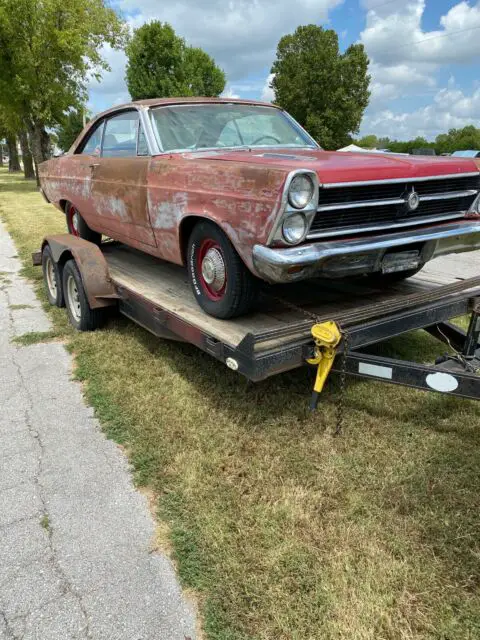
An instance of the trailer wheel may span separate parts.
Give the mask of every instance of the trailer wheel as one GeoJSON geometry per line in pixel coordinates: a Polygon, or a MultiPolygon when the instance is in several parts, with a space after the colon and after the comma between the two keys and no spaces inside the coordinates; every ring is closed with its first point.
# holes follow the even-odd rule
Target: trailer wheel
{"type": "Polygon", "coordinates": [[[97,309],[91,309],[89,305],[79,270],[74,260],[70,260],[65,263],[63,271],[63,288],[66,306],[69,319],[74,328],[80,331],[92,331],[101,327],[105,317],[105,311],[103,308],[97,309]]]}
{"type": "Polygon", "coordinates": [[[42,252],[42,269],[47,297],[50,304],[59,307],[64,307],[65,305],[61,273],[58,265],[54,259],[49,245],[47,243],[42,252]]]}
{"type": "Polygon", "coordinates": [[[72,203],[67,203],[65,208],[68,232],[72,235],[82,238],[100,246],[102,234],[92,230],[87,224],[76,207],[72,203]]]}
{"type": "Polygon", "coordinates": [[[245,266],[228,238],[215,224],[208,222],[201,222],[195,226],[189,238],[187,259],[190,282],[196,299],[202,309],[212,316],[224,319],[240,316],[248,312],[252,307],[257,297],[258,287],[256,279],[245,266]]]}

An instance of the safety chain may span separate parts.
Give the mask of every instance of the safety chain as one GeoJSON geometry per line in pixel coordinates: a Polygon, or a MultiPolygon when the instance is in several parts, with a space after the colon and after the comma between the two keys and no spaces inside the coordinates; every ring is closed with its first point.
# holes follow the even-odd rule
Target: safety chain
{"type": "MultiPolygon", "coordinates": [[[[336,406],[336,426],[333,435],[338,436],[341,434],[345,416],[345,393],[346,385],[347,363],[350,336],[348,332],[345,328],[339,327],[341,333],[343,338],[343,347],[340,377],[340,390],[336,406]]],[[[275,296],[266,292],[266,296],[290,309],[303,315],[316,323],[320,323],[324,321],[319,316],[300,307],[291,302],[280,297],[275,296]]]]}
{"type": "Polygon", "coordinates": [[[334,436],[338,436],[341,434],[345,416],[345,398],[346,384],[347,362],[350,336],[347,330],[340,328],[343,338],[343,347],[340,376],[340,387],[338,400],[336,404],[336,427],[334,432],[334,436]]]}

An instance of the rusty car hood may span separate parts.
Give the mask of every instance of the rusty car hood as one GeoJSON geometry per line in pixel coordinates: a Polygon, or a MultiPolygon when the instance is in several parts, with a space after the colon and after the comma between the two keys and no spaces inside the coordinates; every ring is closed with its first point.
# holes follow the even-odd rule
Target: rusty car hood
{"type": "Polygon", "coordinates": [[[473,160],[449,157],[411,156],[379,153],[353,152],[335,152],[312,149],[247,149],[234,151],[211,151],[187,153],[184,157],[191,160],[207,159],[222,162],[261,164],[269,168],[283,168],[288,171],[302,168],[316,171],[321,183],[334,183],[379,180],[385,180],[446,175],[473,172],[478,172],[479,169],[473,160]]]}

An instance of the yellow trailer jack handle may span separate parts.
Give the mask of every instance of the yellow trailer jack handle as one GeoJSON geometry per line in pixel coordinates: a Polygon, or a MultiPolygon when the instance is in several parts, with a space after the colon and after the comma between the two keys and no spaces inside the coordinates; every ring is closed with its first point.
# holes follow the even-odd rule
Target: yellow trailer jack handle
{"type": "Polygon", "coordinates": [[[323,388],[334,361],[336,353],[336,349],[340,342],[342,337],[341,333],[336,323],[332,321],[328,321],[320,324],[316,324],[312,327],[311,331],[315,344],[314,357],[306,360],[308,363],[317,366],[317,373],[311,400],[310,408],[313,412],[317,407],[319,396],[323,388]]]}

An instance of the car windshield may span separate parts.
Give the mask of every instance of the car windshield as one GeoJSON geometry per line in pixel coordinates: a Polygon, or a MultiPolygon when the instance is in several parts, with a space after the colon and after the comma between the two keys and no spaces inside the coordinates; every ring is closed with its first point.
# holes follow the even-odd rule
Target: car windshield
{"type": "Polygon", "coordinates": [[[317,148],[316,144],[301,127],[280,110],[273,107],[264,106],[230,104],[193,104],[151,108],[151,118],[162,151],[176,151],[224,148],[277,147],[298,147],[317,148]]]}

